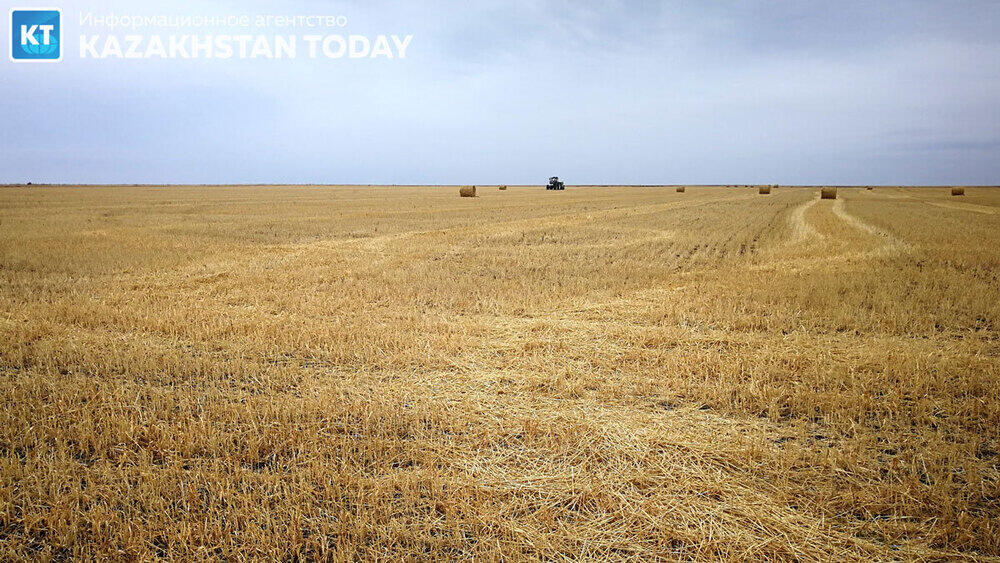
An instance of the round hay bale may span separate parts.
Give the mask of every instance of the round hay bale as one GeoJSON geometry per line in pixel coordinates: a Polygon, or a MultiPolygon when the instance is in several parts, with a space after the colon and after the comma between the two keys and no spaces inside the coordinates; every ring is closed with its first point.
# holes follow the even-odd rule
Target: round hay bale
{"type": "Polygon", "coordinates": [[[759,186],[758,189],[758,194],[764,195],[772,193],[771,192],[772,186],[768,185],[764,185],[766,186],[759,186]]]}
{"type": "Polygon", "coordinates": [[[821,189],[821,199],[837,199],[837,187],[825,187],[821,189]]]}
{"type": "Polygon", "coordinates": [[[872,186],[868,186],[867,185],[866,190],[870,191],[874,189],[872,186]]]}
{"type": "Polygon", "coordinates": [[[676,188],[676,192],[679,193],[684,193],[686,188],[683,186],[681,186],[676,188]]]}
{"type": "Polygon", "coordinates": [[[954,196],[964,196],[965,194],[965,188],[963,187],[952,187],[951,190],[951,195],[954,196]]]}
{"type": "Polygon", "coordinates": [[[476,186],[464,186],[460,188],[460,197],[476,197],[476,186]]]}
{"type": "Polygon", "coordinates": [[[507,190],[507,186],[505,185],[501,185],[497,188],[500,190],[507,190]]]}

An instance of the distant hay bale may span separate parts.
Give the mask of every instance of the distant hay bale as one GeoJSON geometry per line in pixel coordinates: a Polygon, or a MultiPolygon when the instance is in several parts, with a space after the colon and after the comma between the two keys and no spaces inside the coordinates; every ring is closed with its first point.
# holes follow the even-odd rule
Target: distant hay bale
{"type": "Polygon", "coordinates": [[[821,199],[837,199],[837,187],[825,187],[821,189],[821,199]]]}
{"type": "Polygon", "coordinates": [[[460,188],[460,197],[476,197],[476,186],[464,186],[460,188]]]}
{"type": "Polygon", "coordinates": [[[865,189],[870,191],[874,189],[873,186],[867,186],[865,189]]]}
{"type": "Polygon", "coordinates": [[[679,193],[684,193],[686,188],[683,186],[681,186],[676,188],[676,192],[679,193]]]}
{"type": "Polygon", "coordinates": [[[500,190],[507,190],[507,186],[505,185],[501,185],[497,188],[500,190]]]}
{"type": "Polygon", "coordinates": [[[772,189],[772,186],[768,185],[763,185],[765,186],[759,186],[758,189],[758,194],[770,194],[772,189]]]}
{"type": "Polygon", "coordinates": [[[951,190],[951,195],[954,196],[962,196],[966,193],[964,187],[952,187],[951,190]]]}

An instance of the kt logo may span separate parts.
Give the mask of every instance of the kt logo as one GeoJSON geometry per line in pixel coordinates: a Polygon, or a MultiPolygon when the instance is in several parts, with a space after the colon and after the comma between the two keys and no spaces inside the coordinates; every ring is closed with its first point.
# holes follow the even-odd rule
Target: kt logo
{"type": "Polygon", "coordinates": [[[56,9],[20,9],[16,8],[11,11],[11,45],[10,58],[16,62],[54,62],[62,59],[61,40],[60,10],[56,9]]]}

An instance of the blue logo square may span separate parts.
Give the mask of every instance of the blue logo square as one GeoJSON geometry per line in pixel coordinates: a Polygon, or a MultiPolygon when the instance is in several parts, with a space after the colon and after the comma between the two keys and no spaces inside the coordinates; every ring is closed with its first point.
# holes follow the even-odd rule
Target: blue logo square
{"type": "Polygon", "coordinates": [[[13,9],[11,13],[11,59],[15,61],[61,61],[61,38],[60,11],[56,9],[13,9]]]}

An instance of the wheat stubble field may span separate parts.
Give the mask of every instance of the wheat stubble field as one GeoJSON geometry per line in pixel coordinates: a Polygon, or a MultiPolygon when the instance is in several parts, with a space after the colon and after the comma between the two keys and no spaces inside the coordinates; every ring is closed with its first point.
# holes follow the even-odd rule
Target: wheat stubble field
{"type": "Polygon", "coordinates": [[[1000,189],[970,188],[959,198],[942,188],[841,189],[836,200],[820,200],[818,188],[779,188],[763,196],[755,188],[571,187],[563,193],[513,186],[506,191],[480,186],[477,198],[459,198],[456,187],[57,187],[0,189],[0,558],[177,558],[378,559],[483,558],[704,559],[991,559],[1000,555],[1000,189]]]}

